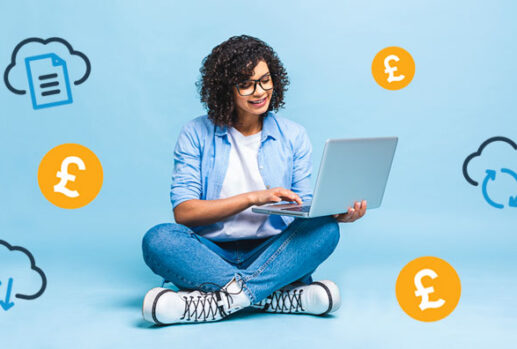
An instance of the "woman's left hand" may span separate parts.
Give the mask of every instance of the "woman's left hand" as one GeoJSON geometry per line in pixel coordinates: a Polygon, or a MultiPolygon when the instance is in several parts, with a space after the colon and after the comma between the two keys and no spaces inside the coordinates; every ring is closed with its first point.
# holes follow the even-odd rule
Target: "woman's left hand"
{"type": "Polygon", "coordinates": [[[367,204],[365,200],[361,200],[363,201],[361,202],[356,201],[353,208],[349,207],[348,211],[344,213],[340,214],[334,214],[333,216],[339,223],[353,222],[360,218],[364,216],[366,212],[367,204]]]}

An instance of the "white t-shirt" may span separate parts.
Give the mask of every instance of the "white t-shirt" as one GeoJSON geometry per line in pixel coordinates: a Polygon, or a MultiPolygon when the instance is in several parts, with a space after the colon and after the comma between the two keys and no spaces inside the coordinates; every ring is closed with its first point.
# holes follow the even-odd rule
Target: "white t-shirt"
{"type": "MultiPolygon", "coordinates": [[[[231,144],[228,166],[219,197],[220,199],[252,191],[265,190],[266,188],[258,168],[257,155],[261,140],[261,132],[248,136],[243,135],[233,127],[228,127],[228,138],[231,144]]],[[[269,224],[268,215],[258,214],[251,212],[252,206],[245,210],[222,221],[223,225],[221,229],[209,233],[203,236],[216,241],[225,241],[245,239],[261,238],[277,234],[280,232],[269,224]]]]}

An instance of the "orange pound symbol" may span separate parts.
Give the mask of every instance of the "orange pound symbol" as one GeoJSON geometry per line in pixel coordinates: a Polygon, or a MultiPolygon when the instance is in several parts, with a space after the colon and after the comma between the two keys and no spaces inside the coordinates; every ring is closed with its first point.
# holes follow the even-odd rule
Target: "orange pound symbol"
{"type": "Polygon", "coordinates": [[[380,51],[375,57],[372,63],[372,74],[376,82],[383,88],[391,90],[398,90],[407,86],[413,78],[415,71],[415,64],[411,55],[405,50],[399,47],[387,47],[380,51]]]}
{"type": "Polygon", "coordinates": [[[459,277],[453,267],[445,261],[436,257],[420,257],[410,262],[401,270],[396,283],[396,296],[400,306],[408,315],[417,320],[428,322],[440,320],[449,315],[455,308],[458,304],[461,292],[461,286],[459,277]]]}
{"type": "Polygon", "coordinates": [[[47,200],[59,207],[69,209],[73,209],[83,207],[92,201],[97,195],[101,189],[103,178],[103,173],[101,163],[94,153],[88,148],[78,144],[62,144],[52,149],[45,155],[40,164],[38,171],[38,183],[41,191],[47,200]]]}

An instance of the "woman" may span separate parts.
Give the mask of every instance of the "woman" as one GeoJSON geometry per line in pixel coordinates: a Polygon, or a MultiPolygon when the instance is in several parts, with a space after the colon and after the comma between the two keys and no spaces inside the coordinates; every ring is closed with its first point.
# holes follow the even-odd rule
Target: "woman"
{"type": "Polygon", "coordinates": [[[339,290],[332,281],[312,282],[311,274],[334,251],[339,239],[338,222],[352,222],[366,214],[366,202],[357,202],[345,214],[307,219],[296,219],[286,216],[254,214],[251,206],[283,201],[303,202],[312,199],[310,178],[311,172],[311,145],[305,129],[293,121],[276,116],[273,112],[284,106],[284,96],[288,83],[287,73],[275,52],[265,43],[253,37],[244,35],[231,38],[214,48],[204,60],[198,85],[202,101],[209,113],[193,120],[181,129],[174,153],[174,169],[171,199],[176,223],[157,225],[148,231],[143,240],[143,254],[146,263],[154,272],[177,286],[181,291],[177,292],[164,288],[154,288],[146,294],[143,304],[143,318],[157,324],[215,321],[250,305],[269,312],[290,313],[324,314],[338,310],[340,303],[339,290]]]}

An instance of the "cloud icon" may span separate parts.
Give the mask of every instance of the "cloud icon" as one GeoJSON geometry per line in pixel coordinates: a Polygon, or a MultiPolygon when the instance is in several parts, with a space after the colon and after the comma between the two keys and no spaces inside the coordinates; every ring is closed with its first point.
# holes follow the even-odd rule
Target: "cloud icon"
{"type": "MultiPolygon", "coordinates": [[[[501,145],[509,145],[516,153],[512,152],[513,157],[517,158],[517,144],[509,138],[499,136],[488,139],[481,144],[476,152],[471,153],[465,160],[462,167],[463,174],[468,183],[474,186],[479,186],[479,181],[473,178],[474,176],[469,173],[469,166],[472,160],[474,160],[479,157],[481,157],[484,151],[486,152],[486,148],[490,145],[494,146],[497,145],[499,149],[502,149],[501,145]]],[[[493,164],[484,166],[488,170],[498,169],[499,168],[508,166],[508,164],[501,163],[498,165],[493,164]]],[[[505,162],[510,162],[512,159],[505,159],[505,162]]],[[[508,153],[507,150],[506,148],[506,153],[508,153]]]]}
{"type": "Polygon", "coordinates": [[[509,207],[517,208],[517,197],[516,193],[517,185],[517,144],[509,138],[499,136],[488,139],[481,144],[477,151],[470,154],[463,163],[463,174],[468,183],[476,187],[480,186],[482,195],[486,202],[491,206],[498,209],[509,207]]]}
{"type": "Polygon", "coordinates": [[[0,265],[2,265],[0,272],[0,304],[6,310],[6,304],[10,304],[10,295],[12,286],[14,282],[19,284],[15,289],[23,289],[20,285],[27,286],[23,281],[29,279],[34,280],[36,275],[38,287],[35,288],[37,292],[23,292],[15,293],[13,297],[26,300],[32,300],[41,296],[46,289],[47,281],[45,274],[36,264],[34,257],[28,250],[20,246],[13,246],[4,240],[0,240],[0,265]],[[30,269],[24,270],[20,278],[19,271],[15,267],[21,265],[29,264],[30,269]],[[1,288],[5,285],[7,292],[1,288]],[[29,274],[30,270],[34,272],[29,274]],[[7,250],[3,249],[2,246],[6,248],[7,250]],[[28,258],[28,263],[26,263],[28,258]]]}
{"type": "MultiPolygon", "coordinates": [[[[48,39],[34,38],[29,38],[22,41],[16,46],[11,55],[11,61],[4,72],[4,81],[7,88],[12,92],[19,95],[26,94],[28,88],[33,86],[28,86],[25,76],[29,69],[29,64],[23,61],[29,57],[32,59],[49,55],[53,56],[54,60],[59,59],[67,63],[71,73],[71,79],[74,85],[80,85],[88,79],[91,69],[90,61],[84,53],[73,49],[72,45],[62,38],[57,37],[53,37],[48,39]]],[[[29,85],[32,83],[29,78],[29,85]]]]}

